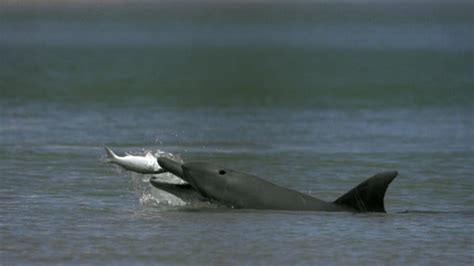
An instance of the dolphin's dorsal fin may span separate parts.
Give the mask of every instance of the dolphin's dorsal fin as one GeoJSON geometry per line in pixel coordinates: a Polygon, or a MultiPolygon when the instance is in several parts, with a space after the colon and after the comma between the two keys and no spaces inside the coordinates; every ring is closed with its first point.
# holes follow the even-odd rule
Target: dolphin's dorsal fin
{"type": "Polygon", "coordinates": [[[155,158],[151,152],[147,152],[145,155],[145,157],[150,158],[155,158]]]}
{"type": "Polygon", "coordinates": [[[379,173],[371,177],[354,188],[333,202],[334,203],[352,208],[359,212],[385,212],[384,203],[384,197],[386,190],[388,186],[399,173],[395,171],[391,171],[389,172],[385,172],[379,173]]]}

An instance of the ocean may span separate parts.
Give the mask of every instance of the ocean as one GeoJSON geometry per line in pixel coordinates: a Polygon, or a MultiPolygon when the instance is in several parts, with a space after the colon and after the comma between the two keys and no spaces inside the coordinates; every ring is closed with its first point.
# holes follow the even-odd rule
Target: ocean
{"type": "Polygon", "coordinates": [[[0,265],[36,264],[177,265],[183,264],[240,265],[368,265],[472,265],[474,261],[474,87],[473,4],[468,1],[351,1],[232,1],[227,3],[187,1],[173,2],[81,1],[65,3],[54,1],[44,3],[0,1],[0,265]],[[207,161],[261,177],[274,183],[332,201],[377,172],[395,170],[400,173],[387,190],[385,201],[386,213],[342,213],[246,210],[186,203],[149,185],[150,176],[128,172],[105,162],[104,144],[121,154],[170,153],[187,161],[207,161]]]}

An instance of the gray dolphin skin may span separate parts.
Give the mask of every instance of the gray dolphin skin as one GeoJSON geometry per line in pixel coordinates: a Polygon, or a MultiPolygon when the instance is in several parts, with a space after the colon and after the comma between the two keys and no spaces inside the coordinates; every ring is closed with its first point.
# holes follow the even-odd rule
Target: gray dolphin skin
{"type": "Polygon", "coordinates": [[[235,208],[284,210],[311,211],[338,211],[361,212],[385,212],[384,201],[384,196],[388,186],[398,174],[396,171],[383,172],[372,176],[337,199],[333,202],[327,202],[300,192],[279,186],[252,175],[202,162],[194,162],[180,163],[168,158],[162,157],[157,160],[161,167],[184,180],[189,184],[176,185],[157,182],[153,179],[149,180],[153,186],[173,194],[185,200],[191,197],[218,203],[235,208]]]}

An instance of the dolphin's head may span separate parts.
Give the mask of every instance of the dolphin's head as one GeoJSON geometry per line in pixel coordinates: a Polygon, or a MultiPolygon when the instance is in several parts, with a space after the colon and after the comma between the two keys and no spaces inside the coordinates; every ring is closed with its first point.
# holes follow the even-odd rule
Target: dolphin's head
{"type": "Polygon", "coordinates": [[[183,164],[182,168],[184,176],[193,187],[203,196],[222,204],[236,208],[253,207],[258,206],[252,203],[260,201],[260,196],[262,193],[262,187],[268,185],[268,182],[263,181],[254,176],[218,166],[212,164],[200,162],[190,162],[183,164]]]}
{"type": "Polygon", "coordinates": [[[246,175],[233,170],[217,166],[213,164],[202,162],[194,162],[180,163],[167,158],[159,158],[158,161],[161,167],[179,177],[188,183],[204,197],[217,200],[223,203],[229,203],[233,206],[239,206],[240,194],[248,190],[249,185],[246,181],[246,175]],[[237,195],[235,199],[232,195],[237,195]]]}
{"type": "Polygon", "coordinates": [[[231,170],[222,168],[212,164],[203,162],[195,162],[181,163],[166,157],[159,157],[158,160],[159,165],[165,170],[175,175],[188,182],[193,183],[189,179],[198,179],[200,180],[215,179],[219,180],[225,177],[229,172],[234,172],[231,170]]]}
{"type": "Polygon", "coordinates": [[[225,194],[230,190],[233,190],[240,181],[237,176],[238,173],[230,169],[220,167],[212,164],[201,162],[190,162],[183,164],[182,168],[185,179],[202,194],[210,198],[219,199],[223,199],[225,194]]]}
{"type": "Polygon", "coordinates": [[[185,163],[182,167],[184,175],[189,178],[194,179],[214,181],[218,181],[227,178],[233,171],[229,169],[222,168],[213,164],[202,162],[191,162],[185,163]]]}

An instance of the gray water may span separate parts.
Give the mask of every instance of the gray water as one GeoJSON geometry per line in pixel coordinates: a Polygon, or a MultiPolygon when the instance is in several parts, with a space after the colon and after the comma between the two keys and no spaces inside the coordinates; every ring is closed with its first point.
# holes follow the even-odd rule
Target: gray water
{"type": "Polygon", "coordinates": [[[238,4],[191,4],[51,5],[23,6],[1,3],[0,18],[0,264],[322,264],[372,264],[473,265],[474,246],[474,179],[474,122],[473,109],[474,89],[471,2],[400,3],[396,1],[388,3],[238,4]],[[376,172],[396,169],[400,173],[387,190],[385,201],[387,214],[265,211],[231,209],[205,204],[189,204],[151,187],[146,175],[133,174],[104,162],[104,143],[121,154],[171,153],[185,160],[207,161],[253,174],[280,185],[332,201],[376,172]]]}

